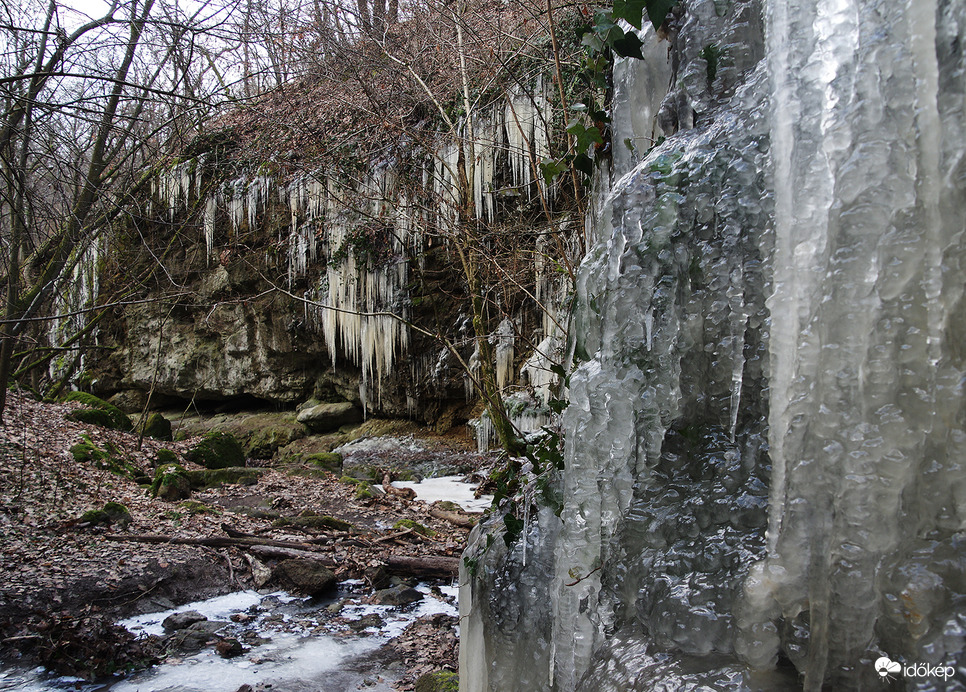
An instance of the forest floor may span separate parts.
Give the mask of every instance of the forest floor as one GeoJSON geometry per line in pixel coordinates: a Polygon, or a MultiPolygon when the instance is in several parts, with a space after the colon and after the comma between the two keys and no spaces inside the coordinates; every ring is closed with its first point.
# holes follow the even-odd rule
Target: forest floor
{"type": "MultiPolygon", "coordinates": [[[[459,558],[465,546],[470,516],[393,493],[357,500],[357,486],[324,472],[293,476],[292,469],[267,468],[254,485],[226,485],[192,492],[190,501],[170,502],[155,498],[132,478],[76,460],[69,449],[86,435],[98,448],[110,448],[148,476],[153,475],[158,449],[166,448],[181,456],[194,441],[164,442],[145,437],[139,449],[137,435],[69,421],[64,416],[79,404],[43,404],[10,391],[0,437],[0,651],[23,660],[44,662],[60,672],[88,676],[165,657],[156,643],[134,641],[109,623],[120,617],[156,611],[219,594],[254,588],[279,588],[276,565],[287,558],[316,561],[331,568],[338,580],[361,579],[374,589],[385,587],[393,575],[414,581],[432,576],[454,582],[459,558]],[[91,524],[80,517],[111,502],[123,503],[130,515],[130,523],[91,524]],[[323,525],[297,518],[329,516],[349,524],[323,525]],[[425,535],[397,523],[407,519],[431,530],[425,535]]],[[[396,662],[395,689],[408,690],[423,672],[457,669],[456,619],[436,617],[418,621],[379,651],[379,665],[396,662]]],[[[464,441],[431,436],[418,441],[445,459],[449,453],[464,466],[472,454],[464,441]]],[[[185,468],[200,468],[181,459],[185,468]]]]}

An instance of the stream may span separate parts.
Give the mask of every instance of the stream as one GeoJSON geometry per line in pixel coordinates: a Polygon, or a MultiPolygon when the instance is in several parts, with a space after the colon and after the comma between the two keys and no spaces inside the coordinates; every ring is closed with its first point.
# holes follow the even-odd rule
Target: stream
{"type": "Polygon", "coordinates": [[[135,634],[165,635],[161,622],[172,614],[197,610],[220,636],[236,638],[247,650],[235,658],[222,658],[210,646],[196,653],[171,654],[158,665],[125,678],[87,683],[77,677],[57,676],[41,667],[30,669],[11,667],[0,672],[0,689],[4,692],[105,692],[233,692],[246,684],[260,690],[274,689],[289,692],[329,690],[339,692],[361,687],[378,692],[391,690],[390,684],[405,671],[400,664],[381,662],[375,651],[417,619],[437,614],[457,616],[456,586],[433,587],[422,582],[416,588],[424,598],[407,606],[374,605],[363,602],[368,594],[363,582],[351,579],[340,583],[337,595],[324,599],[299,597],[280,591],[263,594],[253,591],[241,591],[155,613],[135,616],[118,622],[135,634]]]}
{"type": "MultiPolygon", "coordinates": [[[[118,622],[135,635],[176,636],[161,625],[171,615],[195,610],[206,619],[195,626],[220,637],[236,639],[246,649],[240,655],[223,659],[211,645],[194,652],[178,651],[169,654],[157,665],[129,676],[89,683],[77,677],[59,676],[42,667],[29,668],[13,664],[0,667],[0,692],[234,692],[246,684],[256,691],[266,690],[339,692],[358,689],[386,692],[407,671],[401,662],[379,652],[379,648],[419,618],[437,615],[458,617],[456,585],[437,586],[422,582],[415,587],[422,598],[405,606],[368,604],[371,593],[362,580],[343,580],[332,597],[310,598],[282,592],[239,591],[163,611],[134,616],[118,622]]],[[[413,489],[421,501],[449,500],[469,511],[483,511],[493,499],[489,496],[474,498],[474,486],[464,482],[459,475],[393,484],[413,489]]]]}

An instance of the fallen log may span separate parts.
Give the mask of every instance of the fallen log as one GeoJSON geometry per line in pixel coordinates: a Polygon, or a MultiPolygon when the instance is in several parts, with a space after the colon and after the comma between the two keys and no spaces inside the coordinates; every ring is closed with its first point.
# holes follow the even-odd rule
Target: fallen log
{"type": "Polygon", "coordinates": [[[253,545],[246,547],[246,550],[261,557],[272,559],[304,559],[320,562],[327,567],[332,568],[340,566],[338,562],[317,552],[272,546],[264,545],[253,545]]]}
{"type": "Polygon", "coordinates": [[[246,548],[254,546],[269,546],[307,551],[318,553],[318,547],[309,543],[256,538],[239,537],[235,538],[229,537],[183,538],[152,534],[134,535],[108,534],[104,536],[107,540],[156,544],[162,544],[195,545],[211,547],[231,547],[246,548]]]}
{"type": "Polygon", "coordinates": [[[448,522],[456,526],[464,528],[473,528],[476,524],[475,520],[455,512],[448,511],[435,508],[431,508],[428,513],[434,517],[448,522]]]}
{"type": "Polygon", "coordinates": [[[460,561],[458,557],[436,556],[428,556],[422,557],[389,555],[386,564],[390,573],[439,578],[450,578],[458,575],[460,561]]]}

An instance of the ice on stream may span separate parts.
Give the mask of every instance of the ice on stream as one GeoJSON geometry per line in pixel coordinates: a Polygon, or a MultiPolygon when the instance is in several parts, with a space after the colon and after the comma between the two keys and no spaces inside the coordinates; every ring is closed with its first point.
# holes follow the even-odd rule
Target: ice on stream
{"type": "MultiPolygon", "coordinates": [[[[436,587],[443,598],[437,598],[428,584],[419,584],[416,588],[425,598],[409,606],[399,607],[361,603],[362,581],[348,580],[341,583],[341,595],[349,597],[337,617],[345,620],[343,627],[323,625],[337,616],[324,613],[324,608],[329,602],[294,596],[283,592],[263,594],[248,590],[187,604],[161,612],[134,616],[118,622],[135,634],[163,635],[163,619],[173,614],[190,610],[197,611],[213,622],[224,622],[226,636],[238,636],[242,629],[253,630],[266,641],[252,645],[248,653],[226,660],[210,648],[198,653],[171,658],[159,665],[117,682],[86,684],[76,678],[52,676],[41,667],[31,671],[13,669],[0,671],[0,692],[52,692],[70,690],[85,692],[234,692],[243,684],[264,685],[287,692],[318,691],[322,683],[335,686],[322,689],[342,690],[341,685],[350,685],[353,690],[363,676],[352,672],[353,663],[400,634],[415,620],[438,614],[457,616],[457,586],[436,587]],[[363,629],[359,635],[346,636],[345,626],[368,615],[378,615],[384,624],[363,629]],[[253,618],[251,623],[237,624],[230,621],[231,615],[242,614],[253,618]]],[[[379,692],[390,689],[379,683],[365,688],[379,692]]]]}
{"type": "Polygon", "coordinates": [[[450,501],[460,506],[464,511],[477,513],[486,511],[492,505],[493,495],[487,495],[475,496],[475,490],[478,484],[466,483],[463,476],[445,476],[434,478],[427,478],[420,481],[393,481],[392,486],[399,488],[411,488],[416,494],[416,499],[428,503],[439,501],[450,501]]]}

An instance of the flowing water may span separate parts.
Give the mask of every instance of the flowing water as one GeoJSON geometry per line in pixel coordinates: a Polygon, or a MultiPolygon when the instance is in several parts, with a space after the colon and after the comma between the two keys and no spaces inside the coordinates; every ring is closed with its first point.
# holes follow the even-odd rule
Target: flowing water
{"type": "Polygon", "coordinates": [[[235,658],[222,658],[209,647],[194,654],[173,654],[160,664],[124,679],[87,684],[75,678],[55,676],[41,668],[31,670],[11,668],[0,672],[0,690],[12,692],[105,692],[236,692],[244,683],[258,689],[273,689],[288,692],[342,692],[362,686],[374,692],[389,692],[391,682],[405,671],[400,667],[387,670],[381,662],[369,658],[383,643],[398,635],[417,618],[437,614],[456,615],[455,587],[442,587],[437,598],[426,584],[416,588],[425,595],[421,601],[403,608],[362,603],[362,582],[350,581],[341,583],[338,598],[346,601],[335,616],[325,608],[338,599],[319,600],[297,597],[281,592],[263,594],[253,591],[238,592],[160,612],[132,617],[119,623],[135,634],[163,635],[162,620],[175,613],[193,610],[222,625],[219,634],[234,637],[246,645],[247,652],[235,658]],[[351,625],[362,620],[369,627],[351,625]]]}

